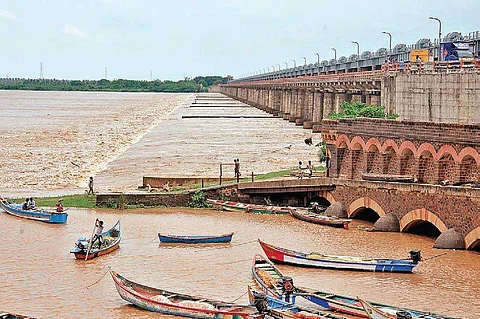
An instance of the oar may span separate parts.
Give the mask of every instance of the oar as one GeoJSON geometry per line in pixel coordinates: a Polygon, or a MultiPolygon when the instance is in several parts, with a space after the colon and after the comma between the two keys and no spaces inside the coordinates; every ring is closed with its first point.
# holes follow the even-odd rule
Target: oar
{"type": "Polygon", "coordinates": [[[94,229],[93,229],[91,237],[90,237],[88,246],[85,259],[86,260],[88,259],[88,255],[91,248],[91,246],[93,238],[97,224],[98,218],[96,220],[94,229]]]}

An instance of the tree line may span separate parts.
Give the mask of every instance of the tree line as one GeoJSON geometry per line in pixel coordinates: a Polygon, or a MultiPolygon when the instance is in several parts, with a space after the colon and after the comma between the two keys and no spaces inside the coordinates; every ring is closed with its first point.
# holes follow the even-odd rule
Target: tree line
{"type": "Polygon", "coordinates": [[[227,83],[230,77],[214,76],[198,76],[192,79],[188,78],[177,81],[162,80],[146,81],[119,79],[111,81],[107,79],[95,80],[68,80],[46,79],[0,79],[0,89],[5,90],[25,90],[48,91],[99,91],[122,92],[166,92],[170,93],[195,92],[207,92],[208,88],[215,85],[227,83]]]}

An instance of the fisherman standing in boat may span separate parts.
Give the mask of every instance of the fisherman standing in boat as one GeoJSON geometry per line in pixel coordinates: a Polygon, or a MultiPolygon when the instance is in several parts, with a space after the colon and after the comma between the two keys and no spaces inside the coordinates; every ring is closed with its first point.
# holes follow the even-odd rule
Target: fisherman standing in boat
{"type": "Polygon", "coordinates": [[[92,242],[91,246],[93,247],[96,241],[98,240],[98,248],[100,249],[102,242],[103,223],[103,221],[102,221],[97,218],[95,224],[95,233],[92,242]]]}

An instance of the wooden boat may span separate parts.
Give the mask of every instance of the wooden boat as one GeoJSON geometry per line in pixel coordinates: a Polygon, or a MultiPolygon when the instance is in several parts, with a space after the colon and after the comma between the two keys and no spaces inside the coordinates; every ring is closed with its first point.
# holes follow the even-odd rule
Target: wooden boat
{"type": "MultiPolygon", "coordinates": [[[[117,221],[117,223],[109,229],[103,232],[101,236],[103,241],[101,247],[93,247],[89,250],[87,259],[92,259],[109,253],[119,248],[122,233],[121,232],[120,221],[117,221]]],[[[75,248],[69,252],[74,254],[76,259],[80,259],[85,260],[90,238],[81,237],[77,242],[75,248]]]]}
{"type": "Polygon", "coordinates": [[[0,204],[3,210],[7,213],[14,216],[43,222],[47,223],[58,224],[65,223],[67,222],[68,214],[64,212],[60,213],[43,209],[34,209],[26,210],[22,209],[22,204],[10,203],[2,197],[0,197],[0,204]]]}
{"type": "Polygon", "coordinates": [[[4,312],[0,311],[0,319],[35,319],[32,317],[26,316],[12,313],[8,312],[4,312]]]}
{"type": "Polygon", "coordinates": [[[208,203],[220,209],[230,211],[238,211],[251,213],[262,214],[289,214],[291,210],[287,207],[283,207],[277,206],[265,205],[251,204],[231,201],[217,200],[211,199],[207,199],[208,203]]]}
{"type": "Polygon", "coordinates": [[[341,256],[327,255],[315,252],[308,253],[300,252],[274,246],[258,240],[267,257],[274,262],[308,267],[331,268],[335,269],[354,270],[381,272],[396,272],[411,273],[421,260],[420,251],[416,250],[410,251],[410,259],[367,258],[361,257],[341,256]]]}
{"type": "Polygon", "coordinates": [[[234,233],[232,233],[221,235],[197,236],[172,235],[163,235],[158,232],[158,235],[160,242],[169,243],[183,243],[188,244],[211,243],[227,243],[231,242],[234,233]]]}
{"type": "Polygon", "coordinates": [[[117,290],[121,298],[138,307],[151,311],[171,315],[196,318],[232,319],[243,318],[260,318],[253,307],[249,306],[213,300],[200,297],[192,296],[150,287],[136,283],[125,278],[114,271],[110,271],[117,290]]]}
{"type": "Polygon", "coordinates": [[[333,216],[329,216],[322,214],[314,213],[310,210],[303,208],[294,208],[292,207],[290,211],[291,215],[296,218],[305,221],[317,224],[348,229],[348,225],[351,221],[351,219],[346,219],[340,218],[333,216]]]}
{"type": "Polygon", "coordinates": [[[385,306],[368,302],[358,297],[357,299],[363,308],[368,318],[375,319],[415,319],[455,319],[452,317],[431,313],[414,310],[395,307],[385,306]]]}
{"type": "Polygon", "coordinates": [[[260,314],[265,314],[266,316],[278,319],[290,318],[307,319],[325,319],[329,318],[334,319],[346,319],[346,318],[316,309],[309,308],[300,306],[295,304],[280,300],[270,295],[255,291],[248,285],[248,296],[250,304],[255,307],[260,314]]]}
{"type": "Polygon", "coordinates": [[[265,294],[281,300],[285,300],[288,302],[295,303],[295,293],[293,285],[293,280],[289,277],[284,277],[278,268],[270,261],[259,254],[255,254],[252,263],[252,273],[255,281],[265,294]]]}

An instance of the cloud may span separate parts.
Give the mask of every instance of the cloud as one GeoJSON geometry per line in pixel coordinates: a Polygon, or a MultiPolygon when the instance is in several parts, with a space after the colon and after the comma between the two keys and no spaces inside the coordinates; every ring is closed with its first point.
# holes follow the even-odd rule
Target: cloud
{"type": "Polygon", "coordinates": [[[0,9],[0,19],[13,20],[18,20],[18,18],[13,12],[0,9]]]}
{"type": "Polygon", "coordinates": [[[70,35],[72,35],[81,38],[86,38],[88,35],[89,34],[85,31],[81,30],[76,27],[72,25],[65,25],[62,30],[65,34],[70,35]]]}

